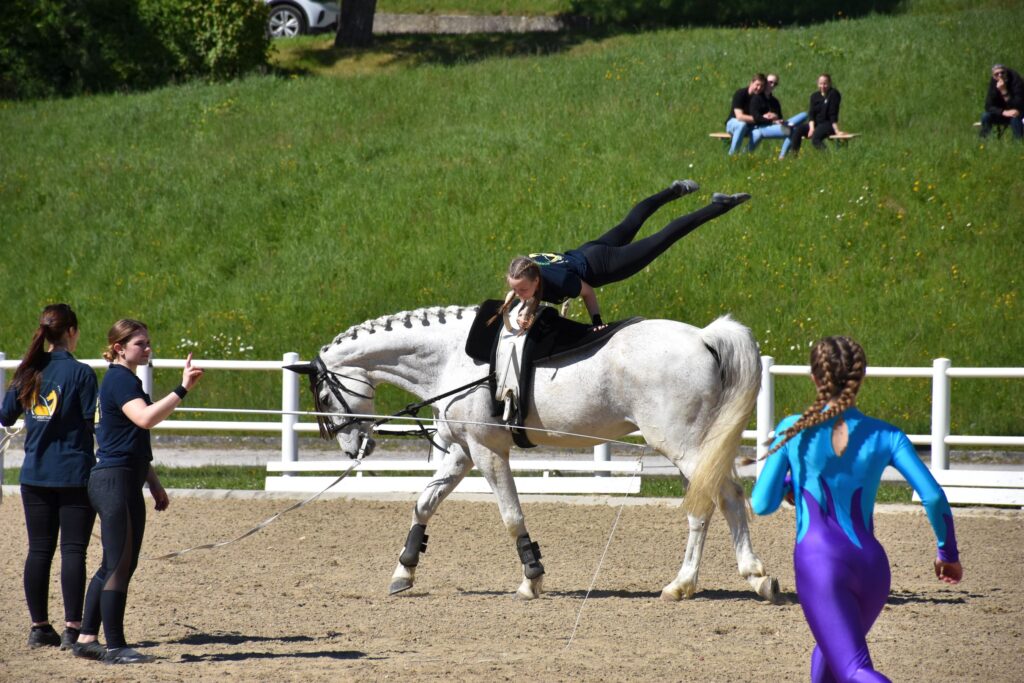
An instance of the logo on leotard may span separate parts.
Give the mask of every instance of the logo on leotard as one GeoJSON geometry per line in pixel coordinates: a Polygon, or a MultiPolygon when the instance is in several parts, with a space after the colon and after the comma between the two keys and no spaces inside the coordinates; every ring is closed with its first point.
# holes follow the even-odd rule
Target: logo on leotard
{"type": "Polygon", "coordinates": [[[545,266],[561,264],[565,262],[565,258],[562,254],[552,253],[532,253],[527,256],[528,258],[539,266],[545,266]]]}

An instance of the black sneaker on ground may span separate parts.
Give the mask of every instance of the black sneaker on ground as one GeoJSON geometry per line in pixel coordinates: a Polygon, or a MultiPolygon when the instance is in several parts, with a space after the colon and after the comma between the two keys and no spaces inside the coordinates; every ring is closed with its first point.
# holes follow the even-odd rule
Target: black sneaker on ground
{"type": "Polygon", "coordinates": [[[61,637],[53,628],[49,623],[38,626],[33,626],[30,631],[27,642],[28,647],[33,649],[44,646],[59,646],[61,643],[61,637]]]}
{"type": "Polygon", "coordinates": [[[89,659],[98,660],[102,660],[108,651],[98,640],[86,643],[76,642],[71,647],[71,651],[75,656],[89,659]]]}
{"type": "Polygon", "coordinates": [[[155,658],[151,656],[142,654],[130,647],[124,647],[120,648],[108,649],[102,660],[106,664],[124,664],[147,663],[153,662],[155,658]]]}
{"type": "Polygon", "coordinates": [[[751,199],[751,195],[747,193],[726,194],[720,193],[714,193],[712,196],[712,203],[722,204],[733,207],[743,203],[751,199]]]}
{"type": "Polygon", "coordinates": [[[77,642],[80,630],[72,627],[66,627],[61,637],[60,650],[65,651],[71,650],[73,646],[77,642]]]}
{"type": "Polygon", "coordinates": [[[672,182],[671,187],[672,189],[676,190],[678,197],[682,197],[688,194],[696,192],[699,190],[699,185],[693,180],[685,179],[687,180],[676,180],[672,182]]]}

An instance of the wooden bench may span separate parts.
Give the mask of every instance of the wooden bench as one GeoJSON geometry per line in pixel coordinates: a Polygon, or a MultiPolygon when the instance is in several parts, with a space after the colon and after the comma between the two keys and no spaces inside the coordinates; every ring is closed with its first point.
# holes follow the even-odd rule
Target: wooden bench
{"type": "MultiPolygon", "coordinates": [[[[836,134],[829,136],[829,139],[835,141],[837,145],[848,142],[848,141],[860,136],[862,134],[856,133],[841,132],[843,133],[836,134]]],[[[722,140],[727,143],[731,141],[732,137],[728,132],[714,132],[709,134],[709,137],[722,140]]]]}
{"type": "MultiPolygon", "coordinates": [[[[943,489],[950,503],[993,505],[1004,505],[1024,507],[1024,471],[1002,470],[932,470],[932,474],[943,489]]],[[[916,501],[921,501],[916,492],[912,498],[916,501]]]]}
{"type": "MultiPolygon", "coordinates": [[[[522,494],[545,493],[633,494],[640,492],[642,464],[639,460],[600,461],[592,460],[512,460],[509,465],[514,472],[540,472],[541,476],[515,477],[517,491],[522,494]],[[564,476],[569,473],[594,475],[600,473],[619,476],[564,476]]],[[[434,477],[425,475],[393,476],[374,476],[379,472],[421,472],[434,474],[441,461],[379,459],[368,458],[340,482],[331,488],[331,492],[356,493],[420,493],[434,477]]],[[[266,476],[265,491],[290,492],[320,492],[352,465],[352,460],[331,460],[325,461],[267,462],[267,472],[296,473],[292,476],[266,476]],[[332,476],[300,474],[303,472],[336,473],[332,476]]],[[[456,488],[455,493],[490,493],[491,489],[483,477],[467,475],[456,488]]]]}

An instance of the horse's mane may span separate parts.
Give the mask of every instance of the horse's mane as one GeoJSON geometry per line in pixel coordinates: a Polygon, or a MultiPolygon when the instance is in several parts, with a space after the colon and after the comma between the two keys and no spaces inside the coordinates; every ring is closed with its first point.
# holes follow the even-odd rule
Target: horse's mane
{"type": "Polygon", "coordinates": [[[335,337],[331,344],[339,344],[345,339],[356,339],[360,333],[372,334],[381,331],[391,331],[397,324],[404,328],[412,328],[414,324],[418,323],[424,327],[434,323],[445,324],[450,316],[460,321],[467,314],[476,312],[479,306],[434,306],[400,312],[365,321],[352,326],[335,337]]]}

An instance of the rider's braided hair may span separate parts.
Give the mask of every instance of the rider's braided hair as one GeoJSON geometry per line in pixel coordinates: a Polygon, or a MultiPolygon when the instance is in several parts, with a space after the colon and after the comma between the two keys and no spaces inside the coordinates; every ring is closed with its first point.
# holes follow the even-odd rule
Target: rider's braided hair
{"type": "MultiPolygon", "coordinates": [[[[523,315],[522,329],[529,330],[533,323],[542,292],[543,281],[540,274],[540,268],[537,263],[525,256],[517,256],[510,264],[506,276],[508,281],[524,278],[537,281],[537,289],[532,299],[524,302],[525,308],[523,315]]],[[[511,307],[515,295],[513,291],[509,291],[497,313],[488,321],[488,325],[499,317],[505,315],[511,307]]]]}
{"type": "Polygon", "coordinates": [[[822,423],[842,413],[853,404],[866,372],[867,362],[864,350],[856,341],[844,336],[823,338],[812,348],[810,356],[811,373],[817,387],[816,401],[808,407],[797,421],[783,433],[784,438],[768,451],[767,455],[771,455],[801,431],[822,423]],[[826,410],[822,410],[831,400],[834,404],[826,410]]]}

